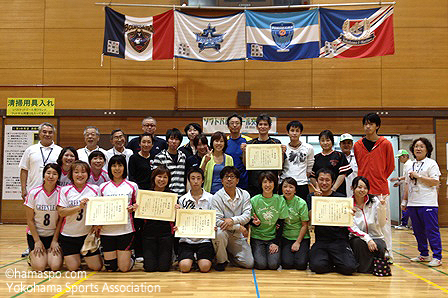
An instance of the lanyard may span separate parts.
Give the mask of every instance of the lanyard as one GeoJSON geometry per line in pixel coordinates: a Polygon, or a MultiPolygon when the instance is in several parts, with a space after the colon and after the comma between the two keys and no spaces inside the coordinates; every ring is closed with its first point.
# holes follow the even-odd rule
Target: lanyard
{"type": "Polygon", "coordinates": [[[418,173],[421,171],[424,164],[424,163],[423,161],[419,167],[415,169],[414,167],[417,163],[418,162],[414,162],[412,168],[412,170],[417,172],[418,173]]]}
{"type": "Polygon", "coordinates": [[[51,148],[49,153],[45,159],[42,149],[42,147],[40,147],[40,150],[43,163],[43,166],[45,166],[53,150],[53,148],[51,148]]]}
{"type": "Polygon", "coordinates": [[[125,150],[122,152],[121,153],[115,150],[114,146],[112,149],[113,149],[113,154],[116,155],[121,155],[126,157],[125,152],[125,150]],[[117,152],[119,153],[116,153],[117,152]]]}

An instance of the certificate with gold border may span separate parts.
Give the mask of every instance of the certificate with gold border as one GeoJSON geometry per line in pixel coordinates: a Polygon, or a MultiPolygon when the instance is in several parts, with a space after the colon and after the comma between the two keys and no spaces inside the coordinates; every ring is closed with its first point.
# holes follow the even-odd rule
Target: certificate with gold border
{"type": "Polygon", "coordinates": [[[178,195],[174,193],[143,190],[138,190],[137,193],[136,203],[138,204],[138,208],[135,212],[135,218],[149,219],[167,221],[175,221],[175,206],[177,203],[178,195]]]}
{"type": "Polygon", "coordinates": [[[348,227],[353,225],[353,217],[352,213],[353,205],[353,198],[335,197],[328,197],[312,196],[312,206],[311,223],[312,225],[333,226],[348,227]]]}
{"type": "Polygon", "coordinates": [[[216,210],[209,210],[187,209],[177,209],[176,222],[177,230],[175,233],[175,237],[196,238],[207,238],[214,239],[215,237],[216,214],[216,210]]]}
{"type": "Polygon", "coordinates": [[[86,214],[86,225],[110,225],[127,224],[129,216],[127,208],[129,199],[125,196],[106,196],[104,197],[94,197],[88,198],[86,214]]]}
{"type": "Polygon", "coordinates": [[[248,144],[246,147],[246,170],[282,170],[282,165],[283,157],[281,144],[248,144]]]}

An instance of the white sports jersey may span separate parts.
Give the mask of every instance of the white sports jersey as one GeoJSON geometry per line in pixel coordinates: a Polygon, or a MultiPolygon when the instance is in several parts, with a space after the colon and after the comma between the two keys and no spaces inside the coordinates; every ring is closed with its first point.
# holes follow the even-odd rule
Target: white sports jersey
{"type": "Polygon", "coordinates": [[[106,160],[107,158],[106,164],[108,164],[109,160],[115,155],[123,155],[126,159],[126,163],[128,167],[129,164],[130,155],[131,156],[133,155],[133,151],[130,149],[125,148],[123,152],[116,151],[114,147],[106,151],[106,160]]]}
{"type": "MultiPolygon", "coordinates": [[[[138,188],[137,184],[128,180],[124,179],[118,186],[113,181],[109,181],[104,183],[100,186],[100,196],[127,196],[129,200],[129,205],[135,204],[136,199],[136,195],[138,188]]],[[[103,225],[100,234],[108,236],[115,236],[122,235],[130,233],[135,232],[132,214],[128,212],[128,223],[120,225],[103,225]]]]}
{"type": "Polygon", "coordinates": [[[438,195],[436,186],[428,186],[423,183],[419,179],[415,180],[411,180],[409,176],[409,172],[413,171],[417,172],[421,176],[439,180],[441,173],[438,165],[436,161],[430,158],[426,157],[420,161],[414,161],[411,166],[407,168],[407,172],[405,175],[409,188],[408,207],[438,207],[438,195]]]}
{"type": "MultiPolygon", "coordinates": [[[[89,184],[87,184],[82,190],[78,190],[74,185],[69,185],[62,188],[59,195],[58,206],[69,208],[79,206],[82,199],[85,198],[94,197],[98,196],[99,190],[98,186],[89,184]]],[[[80,212],[65,217],[61,229],[61,234],[65,236],[76,237],[87,235],[90,231],[92,227],[85,225],[86,208],[80,210],[80,212]]]]}
{"type": "MultiPolygon", "coordinates": [[[[33,189],[29,192],[25,201],[24,205],[34,210],[34,222],[39,236],[47,237],[49,236],[53,236],[55,232],[59,216],[56,208],[58,202],[58,198],[61,188],[57,185],[53,192],[48,194],[43,187],[44,186],[40,186],[33,189]]],[[[27,228],[27,234],[32,235],[28,227],[27,228]]]]}
{"type": "Polygon", "coordinates": [[[104,183],[111,180],[110,179],[108,173],[104,170],[102,170],[102,171],[98,177],[96,179],[93,175],[92,170],[90,176],[87,182],[91,184],[93,184],[99,186],[104,183]]]}
{"type": "Polygon", "coordinates": [[[72,184],[71,180],[68,177],[68,172],[64,172],[62,169],[60,180],[59,178],[59,184],[61,187],[65,186],[70,185],[72,184]]]}
{"type": "Polygon", "coordinates": [[[98,145],[94,150],[90,150],[85,147],[81,148],[77,150],[79,160],[83,161],[89,164],[90,166],[88,159],[89,155],[94,151],[100,151],[104,154],[106,158],[105,163],[103,167],[104,170],[107,170],[107,151],[102,148],[101,149],[98,145]]]}

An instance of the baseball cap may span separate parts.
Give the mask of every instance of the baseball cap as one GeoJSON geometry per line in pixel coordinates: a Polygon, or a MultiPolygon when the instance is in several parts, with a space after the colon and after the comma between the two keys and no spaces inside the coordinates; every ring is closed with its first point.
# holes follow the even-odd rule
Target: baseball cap
{"type": "Polygon", "coordinates": [[[395,156],[395,157],[399,157],[403,155],[409,155],[409,152],[408,151],[404,149],[400,149],[396,155],[395,156]]]}
{"type": "Polygon", "coordinates": [[[348,133],[345,133],[340,136],[340,140],[338,141],[342,142],[346,140],[352,140],[353,142],[353,138],[352,135],[348,133]]]}

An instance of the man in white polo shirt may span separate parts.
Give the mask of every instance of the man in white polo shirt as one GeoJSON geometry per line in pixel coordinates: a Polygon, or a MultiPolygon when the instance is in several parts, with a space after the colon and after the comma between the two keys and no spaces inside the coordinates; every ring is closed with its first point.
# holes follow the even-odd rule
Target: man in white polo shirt
{"type": "MultiPolygon", "coordinates": [[[[107,156],[107,152],[103,149],[98,146],[98,144],[100,137],[100,133],[97,127],[93,126],[87,126],[84,130],[84,137],[86,145],[84,148],[81,148],[77,150],[79,160],[89,163],[88,158],[91,152],[98,150],[102,152],[107,156]]],[[[107,170],[107,163],[105,163],[105,170],[107,170]]]]}
{"type": "Polygon", "coordinates": [[[111,157],[115,155],[123,155],[126,159],[126,163],[128,167],[130,155],[133,155],[133,151],[130,149],[125,148],[126,141],[126,137],[124,133],[121,129],[116,129],[111,132],[111,137],[110,141],[113,146],[111,149],[107,150],[107,152],[106,156],[107,160],[106,164],[107,164],[111,157]]]}

